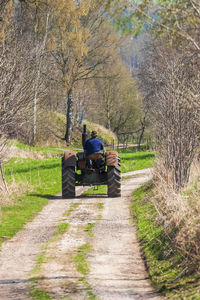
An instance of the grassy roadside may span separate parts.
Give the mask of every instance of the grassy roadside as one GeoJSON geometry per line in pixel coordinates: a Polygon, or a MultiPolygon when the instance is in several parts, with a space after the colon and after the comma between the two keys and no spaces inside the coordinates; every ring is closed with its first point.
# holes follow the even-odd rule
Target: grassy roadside
{"type": "Polygon", "coordinates": [[[195,274],[185,275],[181,268],[182,258],[179,253],[171,251],[171,245],[172,241],[167,238],[161,226],[156,225],[156,220],[157,212],[153,204],[150,200],[153,195],[153,187],[152,183],[148,183],[133,192],[133,200],[131,206],[131,208],[138,231],[138,237],[140,241],[150,277],[154,286],[166,296],[172,299],[200,299],[200,275],[196,273],[195,274]]]}
{"type": "Polygon", "coordinates": [[[14,180],[19,185],[26,185],[25,189],[20,196],[11,195],[14,200],[9,204],[3,203],[1,210],[0,237],[0,245],[5,237],[8,239],[14,236],[18,231],[22,229],[26,222],[32,220],[37,212],[38,213],[48,202],[48,200],[57,194],[61,191],[61,175],[60,177],[61,160],[57,158],[50,159],[43,160],[27,159],[13,159],[4,166],[5,176],[8,184],[14,180]]]}
{"type": "Polygon", "coordinates": [[[131,152],[130,149],[128,153],[128,151],[125,153],[121,152],[121,154],[119,151],[119,154],[121,162],[121,172],[124,173],[132,171],[144,169],[153,167],[154,163],[155,153],[153,152],[131,152]]]}

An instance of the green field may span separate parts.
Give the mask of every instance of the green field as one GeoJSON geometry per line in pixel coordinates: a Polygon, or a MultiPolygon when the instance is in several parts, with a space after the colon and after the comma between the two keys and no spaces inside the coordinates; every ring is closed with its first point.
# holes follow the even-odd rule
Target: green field
{"type": "MultiPolygon", "coordinates": [[[[57,158],[52,158],[44,160],[22,159],[13,159],[4,166],[5,175],[8,185],[14,180],[19,186],[25,186],[25,192],[19,196],[12,195],[13,201],[10,205],[6,205],[6,202],[1,208],[0,236],[10,238],[23,228],[24,224],[29,220],[33,219],[36,213],[40,211],[47,204],[49,199],[53,197],[61,191],[61,160],[57,158]]],[[[0,243],[4,240],[0,237],[0,243]]]]}
{"type": "Polygon", "coordinates": [[[119,153],[119,154],[121,161],[121,172],[124,173],[132,171],[144,169],[153,167],[155,155],[155,153],[151,152],[130,152],[130,151],[126,153],[119,153]]]}

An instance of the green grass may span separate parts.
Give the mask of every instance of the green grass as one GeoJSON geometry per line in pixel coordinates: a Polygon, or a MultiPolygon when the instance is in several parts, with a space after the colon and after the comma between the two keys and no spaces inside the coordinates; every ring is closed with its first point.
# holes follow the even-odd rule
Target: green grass
{"type": "MultiPolygon", "coordinates": [[[[37,213],[47,204],[49,199],[52,198],[61,191],[61,160],[57,158],[53,158],[49,159],[43,160],[34,159],[13,159],[7,163],[4,167],[5,176],[8,183],[14,179],[19,185],[25,182],[27,186],[26,191],[23,195],[15,199],[14,203],[7,205],[5,203],[1,210],[0,236],[6,236],[8,239],[14,236],[19,230],[23,229],[26,222],[32,220],[37,213]]],[[[3,241],[0,237],[0,243],[3,241]]]]}
{"type": "Polygon", "coordinates": [[[119,153],[119,154],[121,161],[121,172],[124,173],[132,171],[144,169],[153,167],[154,164],[155,154],[154,152],[130,152],[130,151],[126,153],[119,153]]]}
{"type": "Polygon", "coordinates": [[[83,244],[85,245],[80,246],[77,251],[77,255],[73,257],[73,259],[76,264],[78,272],[79,272],[84,275],[88,275],[89,273],[89,265],[87,261],[87,256],[89,252],[90,252],[92,247],[88,244],[83,244]]]}
{"type": "Polygon", "coordinates": [[[88,234],[89,236],[93,237],[94,235],[92,231],[93,227],[94,229],[95,223],[88,223],[88,224],[85,229],[85,230],[88,234]]]}
{"type": "MultiPolygon", "coordinates": [[[[133,146],[135,147],[129,147],[122,149],[124,148],[116,148],[115,150],[119,153],[127,153],[134,152],[138,152],[137,150],[137,146],[133,146]]],[[[149,150],[147,148],[149,147],[146,145],[141,145],[140,150],[141,152],[149,150]]]]}
{"type": "Polygon", "coordinates": [[[99,210],[100,208],[100,210],[104,208],[104,203],[99,203],[97,204],[98,208],[99,210]]]}
{"type": "Polygon", "coordinates": [[[123,181],[134,178],[137,178],[139,176],[137,175],[131,175],[127,176],[124,176],[120,179],[123,181]]]}
{"type": "MultiPolygon", "coordinates": [[[[77,255],[73,257],[74,262],[76,263],[76,267],[79,273],[80,272],[83,276],[79,278],[78,277],[78,282],[80,282],[84,285],[86,290],[87,298],[91,300],[96,300],[98,299],[94,293],[93,294],[93,289],[91,285],[88,282],[86,278],[90,271],[89,264],[87,260],[87,257],[92,248],[92,246],[88,244],[83,244],[83,245],[79,247],[77,251],[77,255]]],[[[92,227],[96,224],[90,223],[92,226],[92,227]]],[[[89,228],[87,225],[85,229],[89,228]]],[[[91,226],[89,227],[91,228],[91,226]]]]}
{"type": "Polygon", "coordinates": [[[157,225],[155,221],[157,214],[155,208],[150,199],[153,196],[152,185],[150,182],[133,192],[133,200],[131,206],[133,215],[136,216],[136,225],[138,229],[138,237],[140,241],[148,268],[149,274],[154,286],[165,295],[173,299],[200,299],[200,278],[199,274],[192,274],[189,276],[184,274],[181,267],[182,259],[178,252],[171,251],[171,242],[165,235],[162,227],[157,225]]]}
{"type": "Polygon", "coordinates": [[[81,204],[77,202],[78,203],[73,203],[69,206],[71,207],[66,211],[67,212],[62,215],[64,216],[70,216],[73,211],[81,204]]]}
{"type": "MultiPolygon", "coordinates": [[[[36,274],[34,275],[38,274],[41,269],[42,264],[46,263],[47,262],[51,259],[53,259],[55,258],[51,256],[47,256],[45,255],[46,251],[44,249],[41,253],[36,256],[35,261],[35,267],[31,270],[30,274],[36,274]]],[[[39,277],[34,277],[33,276],[32,280],[33,282],[33,277],[34,279],[35,283],[37,282],[39,277]]],[[[45,246],[47,248],[48,246],[48,242],[45,246]]]]}
{"type": "Polygon", "coordinates": [[[29,294],[32,299],[37,300],[51,300],[52,298],[44,291],[38,288],[33,288],[29,294]]]}
{"type": "MultiPolygon", "coordinates": [[[[58,176],[58,172],[61,172],[61,158],[37,159],[14,158],[4,165],[4,172],[6,179],[8,183],[12,181],[13,177],[14,178],[16,182],[21,181],[26,182],[28,186],[28,184],[32,184],[37,187],[40,186],[44,187],[45,190],[46,182],[47,181],[49,176],[49,183],[51,180],[52,184],[57,183],[57,181],[56,177],[58,176]]],[[[47,187],[48,190],[51,187],[47,187]]],[[[59,176],[60,178],[60,173],[59,176]]]]}
{"type": "Polygon", "coordinates": [[[65,233],[66,231],[69,227],[69,223],[59,223],[57,226],[57,234],[59,235],[65,233]]]}

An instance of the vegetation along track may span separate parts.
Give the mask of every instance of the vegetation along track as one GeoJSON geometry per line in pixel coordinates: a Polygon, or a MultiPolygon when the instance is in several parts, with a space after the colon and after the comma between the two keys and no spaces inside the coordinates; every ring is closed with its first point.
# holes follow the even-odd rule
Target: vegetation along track
{"type": "MultiPolygon", "coordinates": [[[[42,212],[38,214],[34,220],[26,225],[24,230],[20,232],[11,240],[3,243],[0,258],[0,299],[38,299],[134,299],[160,299],[154,291],[147,277],[137,242],[135,229],[131,222],[129,207],[129,202],[132,191],[151,177],[149,170],[141,170],[136,177],[123,182],[122,187],[122,197],[114,198],[109,198],[105,195],[85,196],[79,196],[74,199],[63,199],[59,197],[52,199],[42,212]],[[60,226],[60,229],[65,228],[59,238],[54,238],[58,223],[63,225],[65,221],[70,226],[60,226]],[[39,295],[50,295],[46,298],[39,295]]],[[[79,194],[84,190],[79,190],[79,194]]]]}

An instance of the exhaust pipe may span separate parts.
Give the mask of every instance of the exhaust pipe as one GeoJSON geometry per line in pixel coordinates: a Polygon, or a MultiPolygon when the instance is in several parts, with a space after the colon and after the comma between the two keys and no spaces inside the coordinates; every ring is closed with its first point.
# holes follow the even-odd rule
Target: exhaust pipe
{"type": "Polygon", "coordinates": [[[85,143],[88,138],[88,135],[86,131],[86,125],[83,125],[82,141],[82,145],[84,150],[85,143]]]}

